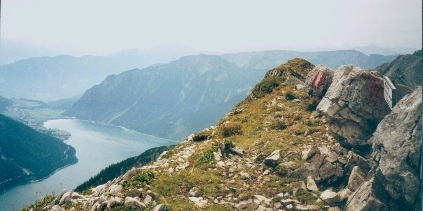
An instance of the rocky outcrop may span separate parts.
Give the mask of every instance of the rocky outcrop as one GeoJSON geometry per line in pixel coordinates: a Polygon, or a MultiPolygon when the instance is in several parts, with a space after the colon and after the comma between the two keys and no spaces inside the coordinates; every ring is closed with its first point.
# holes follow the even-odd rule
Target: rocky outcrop
{"type": "Polygon", "coordinates": [[[303,59],[299,58],[295,58],[275,68],[271,69],[266,73],[265,77],[262,81],[255,85],[255,86],[251,91],[249,95],[246,100],[255,100],[261,98],[270,93],[275,89],[279,87],[281,84],[293,86],[298,85],[302,86],[305,82],[307,75],[314,67],[314,65],[307,61],[303,59]]]}
{"type": "Polygon", "coordinates": [[[296,59],[289,60],[288,62],[270,70],[266,73],[265,78],[275,77],[279,77],[280,78],[286,83],[291,85],[295,85],[300,83],[304,83],[308,73],[314,68],[314,65],[307,61],[303,59],[299,58],[294,58],[296,59]]]}
{"type": "Polygon", "coordinates": [[[370,180],[362,184],[354,194],[349,199],[347,205],[348,210],[366,209],[377,205],[378,210],[389,209],[399,209],[408,210],[421,209],[421,161],[422,109],[421,86],[412,93],[406,96],[393,108],[392,113],[388,115],[381,121],[372,137],[369,141],[372,143],[374,164],[373,169],[374,174],[370,180]]]}
{"type": "Polygon", "coordinates": [[[305,83],[305,87],[306,93],[307,91],[310,96],[315,96],[321,98],[323,97],[329,88],[332,82],[333,74],[334,76],[334,71],[327,67],[322,65],[318,65],[310,71],[307,75],[307,77],[305,83]]]}
{"type": "Polygon", "coordinates": [[[357,67],[350,65],[342,66],[334,73],[333,81],[326,94],[317,107],[317,110],[328,117],[330,124],[330,130],[344,146],[364,151],[368,150],[371,144],[367,141],[376,129],[377,125],[390,110],[383,96],[383,81],[382,76],[378,73],[365,71],[357,67]]]}
{"type": "Polygon", "coordinates": [[[387,205],[386,196],[383,192],[379,191],[381,188],[379,183],[378,183],[372,178],[371,180],[367,181],[360,186],[358,190],[351,195],[347,201],[345,211],[370,210],[381,210],[379,211],[389,210],[387,205]]]}

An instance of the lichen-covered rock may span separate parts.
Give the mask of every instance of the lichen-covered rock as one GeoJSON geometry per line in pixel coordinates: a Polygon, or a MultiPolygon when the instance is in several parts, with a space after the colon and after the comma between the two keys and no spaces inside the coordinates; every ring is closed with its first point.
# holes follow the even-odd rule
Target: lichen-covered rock
{"type": "Polygon", "coordinates": [[[370,140],[373,144],[373,153],[377,166],[375,177],[382,185],[392,199],[411,205],[421,198],[421,149],[422,127],[422,90],[420,86],[412,93],[406,96],[393,108],[392,113],[385,117],[381,122],[373,136],[370,140]]]}
{"type": "Polygon", "coordinates": [[[378,124],[390,111],[382,93],[384,92],[382,75],[376,72],[369,72],[351,65],[342,66],[335,72],[332,83],[327,92],[316,109],[328,117],[330,125],[330,130],[338,139],[343,145],[367,152],[372,147],[368,140],[375,130],[378,124]]]}
{"type": "Polygon", "coordinates": [[[329,88],[332,82],[333,74],[334,76],[334,71],[327,67],[323,65],[318,65],[312,69],[307,75],[306,81],[305,84],[305,89],[308,93],[309,95],[314,96],[321,98],[323,97],[329,88]]]}

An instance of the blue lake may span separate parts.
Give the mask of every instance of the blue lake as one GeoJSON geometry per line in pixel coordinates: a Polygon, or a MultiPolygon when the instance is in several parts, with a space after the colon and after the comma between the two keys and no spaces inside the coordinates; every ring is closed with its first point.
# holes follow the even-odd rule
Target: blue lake
{"type": "Polygon", "coordinates": [[[76,155],[78,159],[78,163],[59,170],[49,177],[43,180],[19,186],[8,190],[0,196],[0,210],[4,211],[11,210],[18,210],[29,204],[33,204],[35,200],[52,193],[60,194],[64,189],[69,190],[73,189],[111,164],[116,163],[130,157],[136,156],[148,149],[155,147],[166,145],[177,144],[175,141],[156,137],[119,127],[92,123],[75,119],[59,119],[45,122],[44,126],[48,128],[56,128],[70,132],[72,136],[64,142],[72,146],[76,149],[76,155]]]}

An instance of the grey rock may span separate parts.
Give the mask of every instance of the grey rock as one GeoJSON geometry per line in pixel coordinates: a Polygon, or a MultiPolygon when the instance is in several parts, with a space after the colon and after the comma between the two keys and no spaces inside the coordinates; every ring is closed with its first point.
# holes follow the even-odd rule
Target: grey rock
{"type": "Polygon", "coordinates": [[[347,158],[347,163],[344,168],[346,172],[351,172],[354,167],[357,166],[358,166],[363,173],[365,173],[369,172],[370,168],[369,161],[363,157],[351,151],[349,151],[347,158]]]}
{"type": "Polygon", "coordinates": [[[265,159],[264,164],[270,167],[274,167],[278,165],[279,164],[280,154],[280,150],[276,150],[274,151],[265,159]]]}
{"type": "Polygon", "coordinates": [[[262,205],[259,205],[257,209],[255,210],[258,211],[266,211],[266,207],[262,205]]]}
{"type": "Polygon", "coordinates": [[[198,194],[198,190],[200,190],[196,187],[194,187],[190,189],[189,194],[191,197],[196,197],[198,194]]]}
{"type": "Polygon", "coordinates": [[[222,154],[219,148],[218,152],[213,152],[213,154],[215,158],[216,161],[221,161],[222,157],[222,154]]]}
{"type": "Polygon", "coordinates": [[[348,181],[348,189],[350,189],[352,191],[356,191],[361,184],[365,181],[365,177],[364,175],[358,166],[356,166],[353,168],[348,181]]]}
{"type": "Polygon", "coordinates": [[[128,197],[133,197],[131,198],[140,197],[138,198],[142,197],[142,192],[140,190],[136,189],[132,189],[128,191],[126,195],[128,197]]]}
{"type": "Polygon", "coordinates": [[[125,199],[124,206],[127,207],[128,207],[141,210],[146,208],[145,204],[141,203],[140,201],[135,198],[130,197],[126,197],[125,199]]]}
{"type": "Polygon", "coordinates": [[[231,149],[231,153],[237,155],[242,156],[244,152],[245,151],[241,148],[237,146],[236,146],[232,148],[231,149]]]}
{"type": "Polygon", "coordinates": [[[341,211],[341,209],[339,207],[335,206],[336,207],[332,207],[328,208],[328,211],[341,211]]]}
{"type": "Polygon", "coordinates": [[[333,74],[334,76],[334,71],[329,68],[322,65],[318,65],[312,69],[307,75],[307,77],[305,83],[305,88],[304,88],[308,93],[308,94],[312,96],[323,97],[330,86],[332,82],[333,74]]]}
{"type": "Polygon", "coordinates": [[[160,205],[156,205],[153,209],[153,211],[163,211],[165,208],[166,207],[162,204],[158,204],[160,205]]]}
{"type": "Polygon", "coordinates": [[[380,199],[383,199],[387,197],[383,196],[379,196],[377,190],[381,188],[383,188],[374,181],[374,177],[368,181],[364,182],[359,188],[359,189],[352,194],[348,199],[347,204],[346,202],[345,209],[346,211],[367,210],[389,210],[389,209],[385,202],[380,199]]]}
{"type": "Polygon", "coordinates": [[[110,197],[107,202],[107,207],[110,209],[123,204],[121,201],[122,201],[122,198],[118,197],[110,197]]]}
{"type": "Polygon", "coordinates": [[[60,205],[65,204],[63,203],[71,202],[71,196],[73,192],[74,191],[70,191],[65,193],[64,193],[61,198],[59,202],[60,205]]]}
{"type": "Polygon", "coordinates": [[[236,205],[236,208],[239,210],[256,210],[258,208],[259,204],[256,203],[251,201],[243,201],[236,205]]]}
{"type": "Polygon", "coordinates": [[[422,90],[419,86],[413,93],[405,96],[402,100],[398,102],[389,115],[384,118],[378,126],[376,131],[370,140],[373,144],[373,159],[378,167],[375,174],[375,179],[380,182],[391,198],[395,201],[403,203],[407,205],[412,205],[417,201],[421,201],[421,149],[422,127],[422,90]]]}
{"type": "Polygon", "coordinates": [[[320,198],[327,204],[331,204],[336,203],[340,201],[340,196],[335,192],[329,189],[321,193],[320,198]]]}
{"type": "Polygon", "coordinates": [[[320,151],[318,147],[317,146],[313,146],[308,152],[305,157],[307,159],[305,160],[309,160],[315,156],[316,154],[320,154],[320,151]]]}
{"type": "Polygon", "coordinates": [[[251,177],[248,173],[244,172],[240,172],[241,179],[250,179],[251,177]]]}
{"type": "Polygon", "coordinates": [[[308,176],[307,179],[307,189],[311,191],[318,192],[319,192],[319,190],[314,180],[311,176],[308,176]]]}
{"type": "Polygon", "coordinates": [[[112,185],[111,187],[110,185],[109,191],[111,195],[117,195],[121,194],[121,193],[123,189],[122,185],[112,185]]]}
{"type": "Polygon", "coordinates": [[[146,195],[146,196],[143,201],[143,202],[145,205],[149,205],[152,201],[153,200],[151,196],[150,195],[146,195]]]}
{"type": "Polygon", "coordinates": [[[357,149],[367,153],[370,148],[371,144],[368,140],[375,130],[377,125],[391,110],[384,99],[383,94],[384,90],[383,85],[383,78],[379,73],[366,71],[351,65],[346,65],[339,68],[334,74],[333,81],[324,97],[318,105],[317,110],[328,117],[330,124],[329,129],[331,133],[335,134],[337,138],[343,145],[357,149]]]}
{"type": "Polygon", "coordinates": [[[339,197],[340,195],[340,200],[342,201],[346,200],[351,196],[353,192],[350,189],[346,188],[341,190],[338,192],[339,197]]]}
{"type": "Polygon", "coordinates": [[[321,181],[319,182],[323,182],[327,184],[331,184],[336,183],[341,180],[343,179],[343,171],[342,167],[338,164],[332,164],[329,162],[327,162],[320,167],[319,172],[320,177],[321,181]]]}
{"type": "Polygon", "coordinates": [[[197,206],[201,208],[206,206],[208,202],[208,200],[207,199],[203,199],[203,197],[189,197],[190,202],[191,201],[197,206]]]}
{"type": "Polygon", "coordinates": [[[281,200],[281,203],[286,207],[289,205],[291,205],[295,203],[296,203],[296,201],[292,199],[285,199],[281,200]]]}
{"type": "Polygon", "coordinates": [[[57,205],[53,205],[55,206],[51,206],[53,207],[49,210],[52,211],[64,211],[66,210],[61,207],[57,205]]]}

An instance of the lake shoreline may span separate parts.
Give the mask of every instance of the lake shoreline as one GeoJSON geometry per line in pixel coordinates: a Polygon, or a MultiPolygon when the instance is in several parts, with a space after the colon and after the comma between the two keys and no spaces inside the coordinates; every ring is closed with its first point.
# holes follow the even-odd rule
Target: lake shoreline
{"type": "Polygon", "coordinates": [[[73,135],[64,142],[75,149],[75,155],[79,160],[74,164],[65,166],[46,176],[41,179],[33,180],[28,183],[24,183],[7,190],[0,195],[0,210],[5,210],[20,209],[29,204],[33,204],[35,200],[52,193],[60,194],[64,189],[71,190],[99,173],[102,169],[131,157],[137,156],[151,148],[179,143],[173,140],[168,140],[146,134],[127,132],[123,129],[117,126],[96,124],[91,122],[75,119],[57,119],[46,121],[45,124],[46,128],[55,128],[69,132],[73,135]]]}

